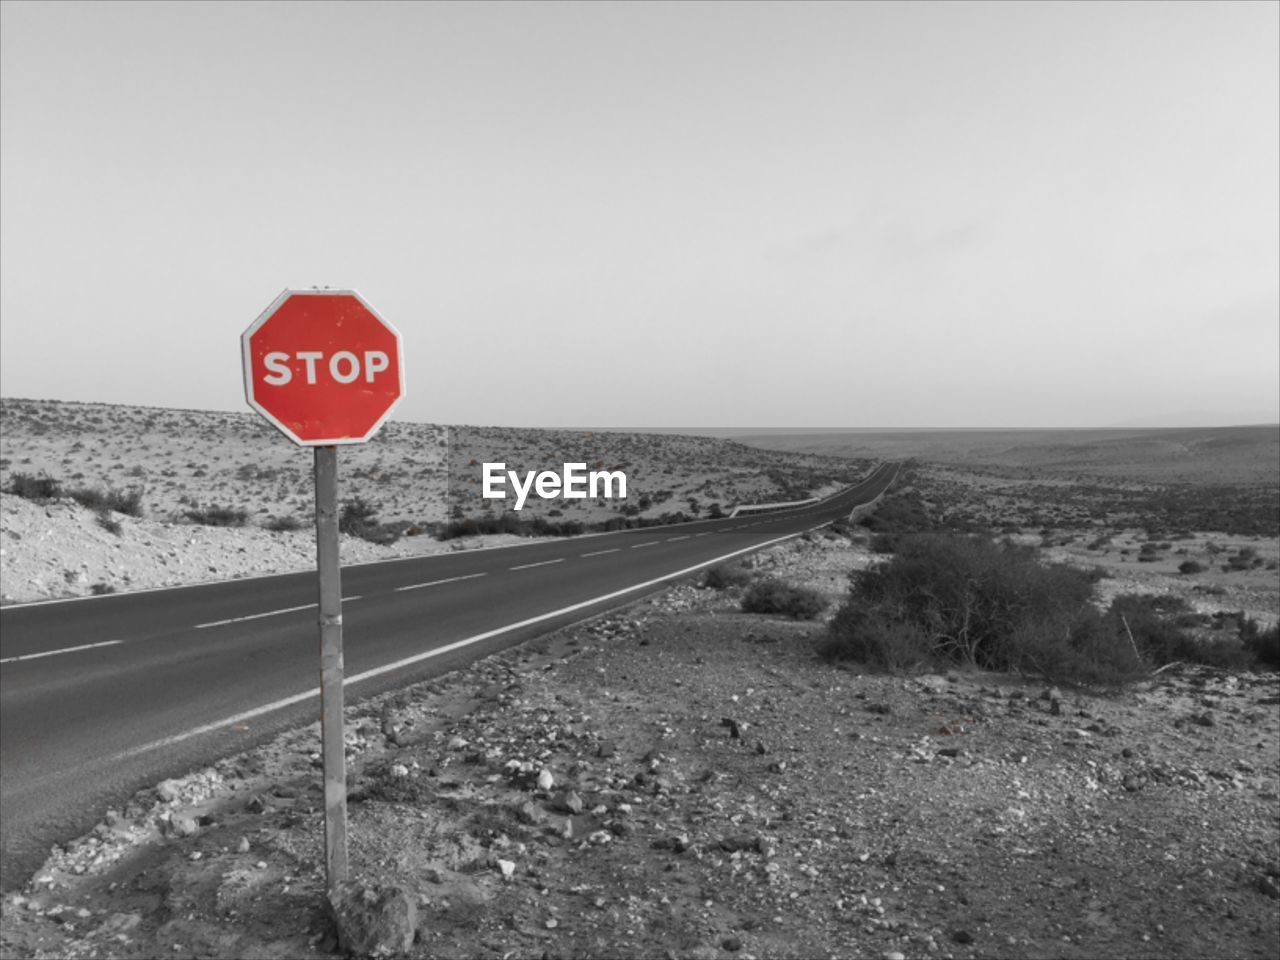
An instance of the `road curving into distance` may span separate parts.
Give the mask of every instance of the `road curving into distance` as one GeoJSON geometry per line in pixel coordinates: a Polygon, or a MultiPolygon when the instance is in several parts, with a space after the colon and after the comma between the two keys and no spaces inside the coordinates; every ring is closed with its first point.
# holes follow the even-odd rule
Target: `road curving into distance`
{"type": "MultiPolygon", "coordinates": [[[[0,887],[6,892],[22,884],[47,856],[50,847],[92,828],[108,804],[123,801],[134,791],[261,743],[279,732],[318,719],[319,662],[316,573],[310,572],[0,608],[0,887]]],[[[524,639],[626,603],[702,568],[821,527],[878,497],[896,478],[897,464],[883,464],[859,483],[823,501],[776,512],[532,543],[528,545],[393,560],[343,568],[342,580],[347,703],[447,672],[524,639]]]]}

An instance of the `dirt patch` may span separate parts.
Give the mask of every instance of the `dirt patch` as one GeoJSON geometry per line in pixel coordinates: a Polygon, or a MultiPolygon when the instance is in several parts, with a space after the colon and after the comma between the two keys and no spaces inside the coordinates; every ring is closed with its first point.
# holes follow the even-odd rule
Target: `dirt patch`
{"type": "MultiPolygon", "coordinates": [[[[1122,694],[1050,690],[1014,677],[959,673],[908,678],[864,675],[820,663],[812,652],[823,625],[742,614],[735,594],[682,585],[627,609],[534,641],[452,675],[352,708],[348,720],[352,874],[399,886],[416,900],[416,936],[407,956],[890,956],[1125,957],[1274,956],[1280,947],[1275,921],[1280,870],[1280,686],[1275,675],[1227,675],[1207,670],[1171,670],[1122,694]]],[[[5,899],[0,945],[7,957],[333,957],[336,945],[324,914],[317,729],[313,727],[144,794],[49,860],[24,890],[5,899]]],[[[840,597],[850,568],[870,561],[864,549],[841,538],[809,537],[751,560],[762,571],[840,597]]]]}

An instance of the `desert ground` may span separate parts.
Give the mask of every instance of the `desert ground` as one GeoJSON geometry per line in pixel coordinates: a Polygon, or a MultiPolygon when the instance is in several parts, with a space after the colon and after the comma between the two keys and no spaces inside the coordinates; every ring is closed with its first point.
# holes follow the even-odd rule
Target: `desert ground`
{"type": "MultiPolygon", "coordinates": [[[[1121,687],[1053,686],[1036,677],[958,669],[893,676],[815,654],[853,573],[883,562],[873,530],[852,525],[776,546],[744,563],[746,580],[770,577],[820,592],[828,607],[812,622],[742,611],[742,586],[715,589],[698,580],[502,653],[433,683],[348,705],[352,871],[342,943],[324,906],[318,729],[314,726],[121,801],[90,834],[61,844],[24,887],[0,901],[0,952],[7,957],[599,956],[746,957],[1272,957],[1280,948],[1280,683],[1276,674],[1175,664],[1121,687]]],[[[305,568],[315,555],[310,532],[265,530],[269,517],[307,515],[308,460],[276,436],[234,415],[3,401],[2,478],[42,471],[70,486],[147,483],[143,517],[99,512],[67,498],[42,503],[0,494],[3,590],[10,602],[305,568]],[[206,527],[185,516],[192,503],[242,506],[253,520],[240,527],[206,527]],[[117,454],[110,438],[128,427],[133,440],[117,454]],[[279,473],[241,480],[247,463],[279,473]]],[[[1267,459],[1270,434],[1223,457],[1221,477],[1141,462],[1129,472],[1055,471],[1046,452],[984,458],[918,450],[899,494],[951,529],[984,531],[1037,547],[1044,560],[1098,570],[1097,603],[1128,592],[1181,597],[1200,615],[1241,613],[1265,625],[1280,619],[1279,466],[1253,474],[1246,464],[1267,459]]],[[[826,460],[805,460],[787,475],[788,455],[680,438],[623,436],[596,458],[614,464],[649,457],[674,501],[776,497],[841,476],[826,460]],[[734,486],[706,489],[718,455],[734,466],[734,486]]],[[[387,443],[351,456],[386,519],[422,522],[451,508],[442,429],[394,424],[387,443]]],[[[343,562],[484,543],[484,537],[440,542],[423,533],[386,544],[344,538],[343,562]]],[[[569,439],[535,435],[522,456],[569,451],[569,439]]]]}

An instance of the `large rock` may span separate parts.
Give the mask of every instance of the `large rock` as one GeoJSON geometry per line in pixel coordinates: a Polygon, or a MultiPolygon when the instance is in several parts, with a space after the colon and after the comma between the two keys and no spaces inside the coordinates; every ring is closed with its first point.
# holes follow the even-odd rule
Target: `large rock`
{"type": "Polygon", "coordinates": [[[349,880],[340,884],[330,900],[330,909],[335,923],[339,946],[342,950],[359,957],[379,957],[407,951],[413,944],[417,922],[417,904],[412,893],[397,885],[373,881],[349,880]]]}

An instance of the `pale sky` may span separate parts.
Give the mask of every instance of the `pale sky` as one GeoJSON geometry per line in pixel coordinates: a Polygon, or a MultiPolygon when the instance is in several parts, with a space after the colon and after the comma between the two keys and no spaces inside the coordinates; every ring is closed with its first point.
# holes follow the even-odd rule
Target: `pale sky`
{"type": "Polygon", "coordinates": [[[931,427],[1101,426],[1159,416],[1222,422],[1280,420],[1280,3],[1270,3],[299,3],[2,3],[0,23],[0,395],[244,411],[239,335],[285,287],[354,287],[403,333],[408,391],[395,420],[524,426],[931,427]]]}

